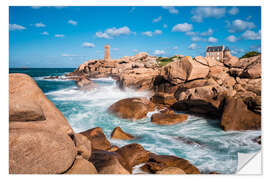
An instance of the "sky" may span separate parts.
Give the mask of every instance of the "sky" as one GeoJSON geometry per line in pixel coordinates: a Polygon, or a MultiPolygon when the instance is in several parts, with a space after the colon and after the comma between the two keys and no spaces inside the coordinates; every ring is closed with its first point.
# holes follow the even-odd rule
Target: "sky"
{"type": "Polygon", "coordinates": [[[90,59],[104,59],[104,46],[109,43],[111,47],[111,58],[114,59],[134,55],[140,52],[146,52],[152,55],[157,56],[168,57],[180,54],[194,57],[200,55],[205,56],[205,51],[207,46],[225,45],[229,47],[233,55],[239,57],[250,51],[261,51],[261,7],[250,6],[230,7],[213,7],[172,6],[168,7],[155,6],[153,7],[138,6],[134,7],[126,6],[105,6],[101,7],[97,6],[87,7],[73,6],[54,6],[56,7],[28,6],[9,7],[9,67],[57,68],[61,68],[77,67],[84,62],[90,59]]]}

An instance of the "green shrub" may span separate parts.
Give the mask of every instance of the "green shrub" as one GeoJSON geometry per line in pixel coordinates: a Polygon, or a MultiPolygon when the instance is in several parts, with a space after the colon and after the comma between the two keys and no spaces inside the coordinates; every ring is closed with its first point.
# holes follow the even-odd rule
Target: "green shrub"
{"type": "Polygon", "coordinates": [[[173,56],[168,58],[159,57],[156,61],[158,62],[159,66],[166,66],[168,63],[173,62],[173,58],[174,58],[177,56],[173,56]]]}
{"type": "Polygon", "coordinates": [[[240,59],[245,58],[247,58],[255,56],[261,54],[261,53],[254,51],[252,51],[247,53],[241,57],[240,58],[240,59]]]}

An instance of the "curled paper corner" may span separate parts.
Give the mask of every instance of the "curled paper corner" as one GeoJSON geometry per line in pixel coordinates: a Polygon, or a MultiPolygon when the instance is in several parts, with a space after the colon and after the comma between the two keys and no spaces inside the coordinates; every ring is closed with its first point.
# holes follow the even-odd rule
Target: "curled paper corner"
{"type": "Polygon", "coordinates": [[[246,174],[260,175],[262,174],[261,157],[261,151],[253,153],[238,153],[238,162],[237,173],[235,174],[241,174],[245,175],[246,174]]]}

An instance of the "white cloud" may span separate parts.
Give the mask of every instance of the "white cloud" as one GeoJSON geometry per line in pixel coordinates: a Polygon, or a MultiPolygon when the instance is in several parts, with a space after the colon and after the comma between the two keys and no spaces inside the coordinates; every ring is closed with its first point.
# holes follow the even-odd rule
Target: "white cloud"
{"type": "Polygon", "coordinates": [[[106,33],[100,32],[96,32],[96,36],[99,38],[101,38],[110,39],[111,37],[106,33]]]}
{"type": "Polygon", "coordinates": [[[138,52],[138,50],[136,49],[131,50],[134,52],[138,52]]]}
{"type": "Polygon", "coordinates": [[[194,36],[198,34],[195,32],[190,31],[185,33],[185,34],[189,36],[194,36]]]}
{"type": "Polygon", "coordinates": [[[175,46],[171,49],[176,50],[178,49],[178,46],[175,46]]]}
{"type": "Polygon", "coordinates": [[[213,37],[209,37],[208,40],[208,42],[213,43],[219,42],[218,41],[218,39],[213,37]]]}
{"type": "Polygon", "coordinates": [[[169,13],[174,14],[178,14],[178,11],[175,7],[171,6],[164,6],[161,8],[163,8],[169,11],[169,13]]]}
{"type": "Polygon", "coordinates": [[[10,31],[14,31],[18,30],[19,31],[27,29],[24,27],[24,26],[16,24],[9,24],[9,29],[10,31]]]}
{"type": "Polygon", "coordinates": [[[162,31],[157,29],[158,30],[153,31],[155,32],[150,31],[142,32],[142,35],[149,36],[147,37],[152,37],[154,35],[158,35],[162,34],[162,31]]]}
{"type": "Polygon", "coordinates": [[[63,38],[64,36],[64,34],[55,34],[55,37],[59,38],[63,38]]]}
{"type": "Polygon", "coordinates": [[[234,7],[233,7],[229,10],[229,14],[234,15],[238,14],[239,10],[238,8],[234,7]]]}
{"type": "Polygon", "coordinates": [[[142,36],[143,35],[147,36],[152,37],[153,35],[152,31],[145,31],[147,32],[142,32],[142,36]]]}
{"type": "Polygon", "coordinates": [[[172,31],[175,32],[187,32],[192,30],[193,28],[192,24],[184,23],[182,24],[178,24],[173,27],[172,31]]]}
{"type": "Polygon", "coordinates": [[[205,39],[198,36],[193,36],[191,40],[195,42],[202,41],[207,41],[205,39]]]}
{"type": "Polygon", "coordinates": [[[227,37],[226,40],[230,42],[236,42],[237,40],[237,38],[233,35],[231,35],[227,37]]]}
{"type": "Polygon", "coordinates": [[[130,34],[131,31],[130,31],[129,27],[125,26],[124,27],[118,28],[112,27],[114,28],[110,28],[105,31],[108,35],[113,36],[127,35],[130,34]]]}
{"type": "Polygon", "coordinates": [[[90,48],[94,48],[95,46],[95,44],[89,42],[85,42],[81,45],[84,47],[90,48]]]}
{"type": "Polygon", "coordinates": [[[225,8],[211,7],[198,7],[194,9],[191,12],[191,13],[193,16],[192,15],[191,19],[196,22],[202,22],[204,18],[220,18],[224,16],[226,12],[226,9],[225,8]]]}
{"type": "Polygon", "coordinates": [[[69,54],[64,53],[60,55],[63,57],[79,57],[79,55],[69,54]]]}
{"type": "Polygon", "coordinates": [[[161,55],[165,54],[165,51],[163,50],[155,50],[154,53],[156,55],[161,55]]]}
{"type": "Polygon", "coordinates": [[[168,27],[167,24],[163,24],[163,28],[167,28],[168,27]]]}
{"type": "Polygon", "coordinates": [[[245,31],[242,35],[243,38],[247,40],[260,40],[261,38],[261,31],[260,29],[257,33],[253,31],[249,30],[245,31]]]}
{"type": "Polygon", "coordinates": [[[69,24],[76,26],[78,23],[77,22],[73,20],[69,20],[68,23],[69,24]]]}
{"type": "Polygon", "coordinates": [[[49,33],[45,31],[40,34],[42,35],[49,35],[49,33]]]}
{"type": "Polygon", "coordinates": [[[157,30],[154,31],[154,34],[158,35],[162,34],[162,31],[157,29],[157,30]]]}
{"type": "Polygon", "coordinates": [[[204,32],[201,33],[201,36],[211,36],[213,34],[213,30],[210,28],[209,27],[208,31],[204,32]]]}
{"type": "Polygon", "coordinates": [[[118,28],[115,27],[106,29],[105,32],[97,32],[96,35],[97,37],[102,38],[110,39],[114,37],[116,37],[122,35],[129,35],[131,33],[131,29],[130,31],[129,27],[125,26],[124,27],[118,28]]]}
{"type": "Polygon", "coordinates": [[[255,27],[255,24],[252,22],[245,21],[243,20],[237,19],[232,22],[233,23],[227,22],[227,27],[228,25],[229,32],[233,33],[235,32],[239,32],[243,31],[247,29],[251,29],[255,27]]]}
{"type": "Polygon", "coordinates": [[[161,21],[162,17],[163,16],[160,16],[154,19],[153,20],[152,22],[155,23],[161,21]]]}
{"type": "Polygon", "coordinates": [[[190,44],[188,48],[193,50],[197,48],[197,44],[193,43],[191,44],[190,44]]]}
{"type": "Polygon", "coordinates": [[[41,28],[39,27],[46,27],[46,25],[41,22],[37,23],[36,22],[35,27],[41,28]]]}

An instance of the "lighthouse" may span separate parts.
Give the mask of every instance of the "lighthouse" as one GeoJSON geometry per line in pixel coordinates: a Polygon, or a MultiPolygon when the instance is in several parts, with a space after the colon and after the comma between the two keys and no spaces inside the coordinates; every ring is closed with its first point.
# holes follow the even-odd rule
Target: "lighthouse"
{"type": "Polygon", "coordinates": [[[106,44],[108,45],[105,45],[104,50],[104,60],[107,60],[105,61],[110,60],[110,45],[106,44]]]}

